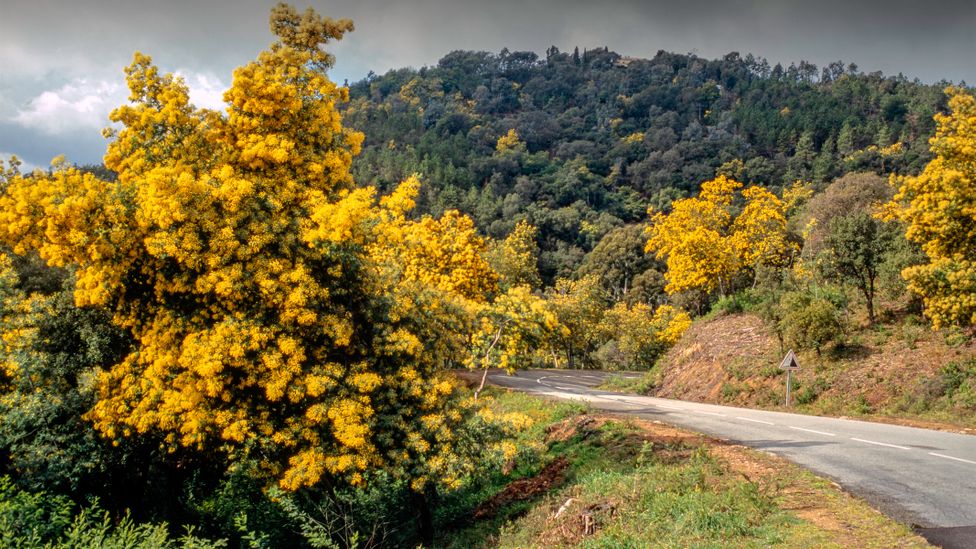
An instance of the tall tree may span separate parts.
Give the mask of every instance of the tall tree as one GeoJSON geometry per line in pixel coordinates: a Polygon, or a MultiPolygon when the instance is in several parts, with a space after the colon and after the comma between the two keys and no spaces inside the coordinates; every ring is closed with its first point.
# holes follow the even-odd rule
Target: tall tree
{"type": "Polygon", "coordinates": [[[807,181],[811,179],[813,166],[816,158],[816,154],[813,135],[812,131],[807,130],[801,134],[796,144],[794,153],[788,163],[788,168],[785,177],[787,183],[791,183],[798,180],[807,181]]]}
{"type": "Polygon", "coordinates": [[[920,175],[895,178],[900,189],[886,211],[888,216],[903,220],[907,225],[906,238],[920,244],[928,262],[905,269],[902,274],[908,281],[910,289],[922,297],[926,314],[936,327],[948,325],[973,326],[976,322],[976,99],[962,88],[948,88],[950,113],[935,115],[938,127],[931,141],[931,151],[935,155],[920,175]]]}
{"type": "Polygon", "coordinates": [[[578,272],[581,276],[596,275],[614,302],[629,300],[628,295],[635,287],[635,279],[647,271],[653,269],[657,264],[654,258],[645,252],[644,226],[635,224],[614,229],[605,235],[589,254],[585,258],[578,272]]]}
{"type": "Polygon", "coordinates": [[[500,278],[500,283],[505,289],[522,285],[537,289],[541,287],[541,280],[538,268],[539,247],[536,240],[538,232],[536,227],[523,220],[517,223],[511,233],[502,241],[493,243],[488,258],[492,266],[500,278]]]}
{"type": "Polygon", "coordinates": [[[724,296],[733,289],[735,277],[745,270],[763,265],[783,264],[791,254],[793,246],[786,237],[785,205],[782,200],[764,189],[754,186],[741,191],[746,205],[738,216],[734,216],[733,203],[741,184],[724,176],[720,176],[703,184],[699,196],[674,202],[672,210],[669,214],[658,212],[653,214],[648,232],[647,251],[652,251],[667,263],[667,292],[671,294],[689,290],[699,290],[709,293],[717,289],[724,296]]]}
{"type": "Polygon", "coordinates": [[[465,416],[453,383],[439,374],[446,364],[464,360],[466,337],[476,326],[464,303],[495,289],[495,276],[482,257],[485,248],[470,219],[455,213],[439,219],[406,220],[418,191],[412,179],[377,204],[375,189],[355,187],[348,168],[364,137],[343,127],[337,107],[349,94],[326,77],[334,58],[320,47],[352,30],[351,21],[336,21],[280,4],[272,10],[271,27],[279,40],[254,61],[236,70],[226,97],[227,113],[192,107],[186,86],[177,76],[161,75],[148,56],[138,54],[126,70],[133,103],[114,110],[110,118],[120,124],[104,161],[119,177],[109,182],[59,163],[50,175],[8,177],[6,193],[0,197],[0,238],[18,253],[37,251],[49,264],[69,266],[77,273],[73,296],[79,306],[104,307],[135,342],[133,351],[97,375],[97,401],[88,416],[105,437],[118,440],[144,433],[160,433],[170,448],[208,448],[236,459],[252,458],[286,490],[326,483],[359,483],[378,468],[408,479],[419,495],[433,482],[455,483],[466,461],[454,459],[454,429],[465,416]]]}
{"type": "Polygon", "coordinates": [[[826,279],[837,279],[854,284],[861,292],[865,300],[870,324],[875,322],[875,304],[876,282],[882,266],[892,245],[892,235],[889,226],[865,212],[859,212],[835,219],[831,222],[825,244],[821,267],[826,279]]]}

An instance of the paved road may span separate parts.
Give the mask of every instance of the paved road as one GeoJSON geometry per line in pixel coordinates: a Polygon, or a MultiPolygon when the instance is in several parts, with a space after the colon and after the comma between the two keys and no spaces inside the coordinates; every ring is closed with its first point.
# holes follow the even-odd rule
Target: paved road
{"type": "Polygon", "coordinates": [[[583,400],[598,409],[658,420],[783,456],[817,473],[831,478],[895,519],[913,525],[931,541],[944,543],[944,547],[976,547],[976,436],[876,423],[729,407],[611,392],[595,389],[609,374],[595,371],[525,370],[509,376],[500,371],[489,374],[491,384],[555,398],[583,400]]]}

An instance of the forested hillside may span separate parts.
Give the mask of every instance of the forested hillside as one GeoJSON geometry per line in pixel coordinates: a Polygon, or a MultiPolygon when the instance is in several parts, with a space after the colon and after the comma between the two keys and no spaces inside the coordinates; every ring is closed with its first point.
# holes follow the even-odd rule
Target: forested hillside
{"type": "Polygon", "coordinates": [[[615,227],[646,220],[647,206],[665,210],[674,199],[698,192],[699,185],[720,171],[744,183],[756,183],[777,191],[801,179],[820,191],[835,178],[851,172],[917,173],[929,158],[928,141],[935,129],[933,114],[946,110],[945,84],[928,85],[899,76],[860,73],[856,66],[835,62],[821,69],[803,61],[785,68],[750,55],[729,54],[717,61],[661,51],[650,60],[625,57],[604,48],[563,53],[553,46],[542,59],[533,52],[451,52],[430,68],[397,70],[350,84],[351,100],[343,110],[346,122],[366,134],[362,155],[354,162],[355,179],[388,189],[412,173],[421,173],[425,184],[417,210],[436,214],[454,208],[471,215],[484,232],[499,239],[523,219],[539,228],[541,274],[546,281],[572,275],[601,238],[615,227]]]}
{"type": "MultiPolygon", "coordinates": [[[[672,495],[651,522],[621,506],[618,525],[641,546],[665,531],[671,546],[732,539],[734,545],[769,545],[798,523],[762,486],[709,459],[707,443],[658,444],[634,428],[611,423],[552,438],[544,427],[581,411],[484,392],[489,369],[536,367],[650,370],[652,382],[668,364],[667,351],[703,332],[700,319],[747,311],[763,326],[766,347],[790,345],[805,357],[851,357],[866,348],[850,334],[898,325],[908,346],[931,344],[918,331],[932,327],[948,348],[969,350],[976,316],[976,101],[968,89],[858,72],[855,66],[777,66],[735,53],[714,61],[663,52],[649,60],[626,58],[603,49],[563,54],[452,52],[432,68],[399,70],[341,87],[327,77],[335,59],[325,47],[352,31],[354,24],[279,4],[271,10],[272,45],[235,71],[221,108],[197,108],[182,77],[162,72],[149,56],[136,52],[125,71],[130,101],[112,111],[104,165],[78,168],[60,157],[29,174],[15,156],[0,162],[0,545],[16,547],[381,547],[448,546],[471,535],[490,545],[545,492],[613,463],[624,476],[600,489],[672,495]],[[476,371],[472,388],[455,375],[460,367],[476,371]],[[675,481],[647,485],[659,473],[675,481]]],[[[922,384],[936,410],[976,411],[976,362],[962,351],[940,370],[941,393],[922,384]]],[[[844,373],[810,380],[806,388],[811,403],[844,373]]],[[[728,394],[749,392],[751,373],[742,369],[728,394]]],[[[522,526],[531,535],[542,506],[522,526]]]]}

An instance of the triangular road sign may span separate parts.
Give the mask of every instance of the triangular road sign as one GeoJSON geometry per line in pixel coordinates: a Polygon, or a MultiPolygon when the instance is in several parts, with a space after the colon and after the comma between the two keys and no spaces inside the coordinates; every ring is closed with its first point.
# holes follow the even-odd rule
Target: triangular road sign
{"type": "Polygon", "coordinates": [[[800,368],[793,350],[789,350],[778,368],[789,370],[795,370],[800,368]]]}

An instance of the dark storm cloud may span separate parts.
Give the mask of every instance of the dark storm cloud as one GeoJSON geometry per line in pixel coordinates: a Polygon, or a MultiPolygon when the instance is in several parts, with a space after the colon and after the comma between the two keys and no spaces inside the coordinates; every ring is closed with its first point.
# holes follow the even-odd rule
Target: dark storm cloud
{"type": "MultiPolygon", "coordinates": [[[[311,2],[323,14],[354,19],[357,30],[332,48],[339,60],[332,74],[336,80],[358,80],[370,70],[380,73],[395,67],[431,64],[454,49],[543,51],[551,44],[565,50],[606,46],[624,55],[651,56],[660,49],[717,57],[732,51],[755,54],[785,64],[803,59],[821,65],[834,60],[857,63],[862,70],[904,75],[931,83],[943,80],[976,82],[976,0],[890,1],[790,0],[690,0],[585,2],[580,0],[421,0],[413,1],[339,0],[311,2]]],[[[41,165],[58,152],[73,151],[72,161],[95,162],[104,146],[98,131],[107,109],[126,98],[121,70],[136,49],[152,55],[163,68],[185,74],[200,104],[215,103],[221,87],[229,83],[232,68],[251,59],[273,39],[266,26],[272,0],[198,1],[124,0],[81,1],[61,0],[6,1],[0,21],[0,153],[16,152],[41,165]]],[[[308,3],[295,3],[302,10],[308,3]]]]}
{"type": "Polygon", "coordinates": [[[353,10],[361,35],[342,45],[356,50],[349,55],[358,58],[361,52],[373,52],[374,58],[415,59],[412,64],[432,62],[449,49],[529,49],[540,52],[552,44],[562,48],[607,46],[623,54],[648,57],[660,49],[717,57],[731,51],[750,52],[784,63],[804,59],[821,64],[839,59],[860,64],[863,68],[916,77],[926,81],[976,79],[976,63],[971,56],[976,48],[976,2],[969,0],[923,2],[895,1],[787,1],[759,0],[745,1],[687,0],[604,2],[572,0],[535,1],[453,2],[433,0],[390,7],[387,15],[367,1],[353,10]],[[373,36],[391,37],[374,42],[373,36]]]}

